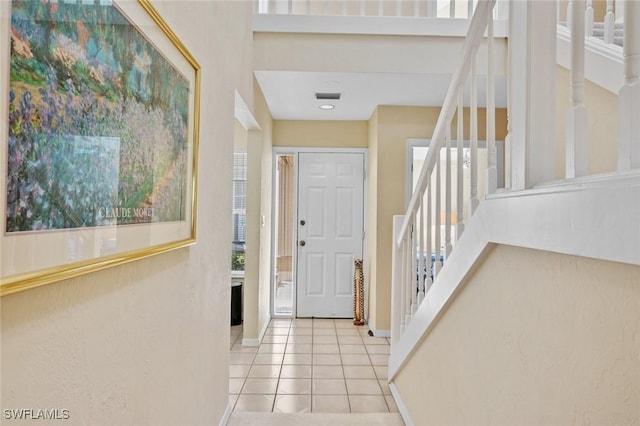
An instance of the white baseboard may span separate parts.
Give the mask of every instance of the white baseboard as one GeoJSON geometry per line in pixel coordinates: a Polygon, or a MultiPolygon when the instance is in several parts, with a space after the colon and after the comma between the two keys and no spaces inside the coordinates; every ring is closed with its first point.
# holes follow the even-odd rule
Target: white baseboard
{"type": "Polygon", "coordinates": [[[261,342],[265,334],[270,322],[270,320],[267,320],[259,334],[258,338],[259,342],[261,342]]]}
{"type": "Polygon", "coordinates": [[[399,412],[406,426],[413,426],[414,424],[412,421],[408,411],[402,400],[398,391],[394,383],[389,381],[389,387],[392,395],[394,399],[399,412]]]}
{"type": "Polygon", "coordinates": [[[260,332],[258,337],[256,338],[243,338],[242,341],[242,346],[257,347],[259,346],[265,334],[269,324],[269,321],[267,321],[260,332]]]}
{"type": "Polygon", "coordinates": [[[219,426],[226,426],[229,420],[233,410],[233,405],[230,403],[228,403],[225,411],[220,421],[219,426]]]}
{"type": "Polygon", "coordinates": [[[254,347],[258,347],[260,343],[260,339],[256,338],[243,338],[242,341],[242,346],[254,347]]]}
{"type": "Polygon", "coordinates": [[[385,338],[389,338],[391,337],[391,333],[390,330],[382,330],[370,329],[370,330],[373,334],[374,337],[385,338]]]}

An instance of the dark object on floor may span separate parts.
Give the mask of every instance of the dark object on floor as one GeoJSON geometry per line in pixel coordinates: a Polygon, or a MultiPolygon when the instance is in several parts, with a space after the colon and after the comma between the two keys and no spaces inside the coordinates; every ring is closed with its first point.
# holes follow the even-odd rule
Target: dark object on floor
{"type": "Polygon", "coordinates": [[[242,282],[232,282],[231,287],[231,316],[230,321],[232,326],[239,325],[242,323],[242,282]]]}
{"type": "Polygon", "coordinates": [[[368,332],[369,337],[370,335],[372,338],[374,334],[373,333],[370,329],[368,332]]]}

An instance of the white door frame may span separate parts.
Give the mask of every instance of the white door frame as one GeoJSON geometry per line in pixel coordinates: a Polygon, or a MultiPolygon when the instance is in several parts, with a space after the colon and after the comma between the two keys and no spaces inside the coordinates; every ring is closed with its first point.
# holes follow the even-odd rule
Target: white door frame
{"type": "MultiPolygon", "coordinates": [[[[294,185],[295,199],[298,200],[298,153],[362,153],[364,156],[364,178],[363,219],[363,270],[368,271],[367,241],[368,235],[368,148],[323,148],[301,147],[287,147],[273,146],[272,151],[272,212],[271,216],[272,220],[272,229],[276,229],[276,214],[274,198],[276,193],[276,187],[275,187],[277,168],[277,157],[281,155],[290,155],[294,156],[294,168],[296,177],[294,185]]],[[[275,315],[275,294],[274,290],[275,258],[275,244],[277,237],[273,232],[271,236],[270,301],[271,306],[270,310],[272,318],[295,318],[297,314],[297,272],[293,273],[293,291],[292,312],[291,316],[287,315],[275,315]]],[[[368,277],[365,273],[365,289],[364,293],[365,307],[365,318],[368,318],[368,277]]],[[[296,272],[297,270],[297,250],[294,250],[292,261],[296,272]]],[[[294,215],[294,224],[298,224],[298,207],[296,201],[294,215]]],[[[298,226],[295,226],[294,236],[296,243],[298,240],[298,226]]]]}

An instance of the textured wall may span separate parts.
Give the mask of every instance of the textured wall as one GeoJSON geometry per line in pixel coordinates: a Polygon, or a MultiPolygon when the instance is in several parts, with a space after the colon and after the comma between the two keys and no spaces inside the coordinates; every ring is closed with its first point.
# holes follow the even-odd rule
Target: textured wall
{"type": "Polygon", "coordinates": [[[1,408],[57,408],[70,410],[71,424],[170,425],[207,425],[218,424],[227,406],[228,376],[231,191],[231,175],[234,123],[234,89],[238,90],[244,99],[252,100],[251,49],[251,2],[153,1],[155,6],[202,66],[202,80],[198,222],[198,244],[191,247],[5,297],[1,301],[1,364],[1,408]]]}
{"type": "Polygon", "coordinates": [[[640,312],[637,307],[640,296],[640,267],[631,265],[507,246],[496,246],[478,267],[394,381],[415,424],[462,425],[558,425],[581,424],[607,425],[638,424],[640,420],[640,339],[640,312]]]}

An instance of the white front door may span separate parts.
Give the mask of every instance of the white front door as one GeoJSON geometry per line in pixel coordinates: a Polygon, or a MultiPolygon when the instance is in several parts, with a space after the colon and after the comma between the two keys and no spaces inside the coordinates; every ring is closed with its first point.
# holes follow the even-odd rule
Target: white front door
{"type": "Polygon", "coordinates": [[[362,258],[363,250],[364,178],[364,153],[319,153],[299,153],[298,212],[297,235],[297,317],[326,317],[349,318],[353,316],[353,280],[354,258],[362,258]]]}

